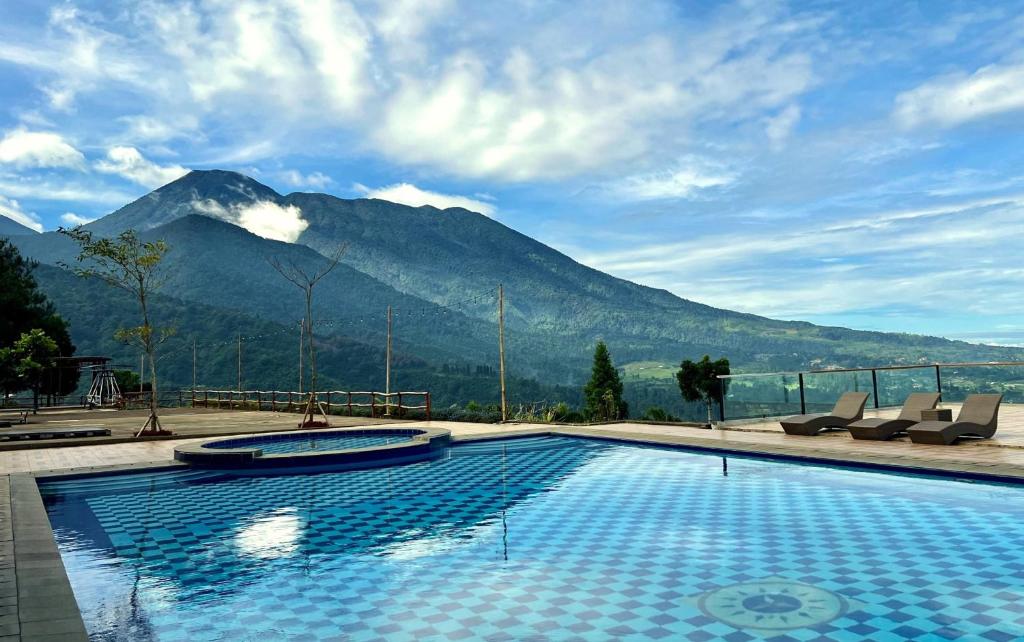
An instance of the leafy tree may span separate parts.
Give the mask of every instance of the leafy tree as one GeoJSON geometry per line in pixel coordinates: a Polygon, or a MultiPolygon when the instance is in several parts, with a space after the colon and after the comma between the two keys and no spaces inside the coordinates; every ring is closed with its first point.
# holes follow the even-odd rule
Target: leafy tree
{"type": "Polygon", "coordinates": [[[628,404],[622,399],[623,385],[613,364],[607,346],[603,341],[599,341],[596,346],[594,355],[591,380],[585,385],[584,392],[586,403],[586,414],[591,418],[601,420],[608,420],[619,419],[628,417],[628,404]]]}
{"type": "Polygon", "coordinates": [[[114,377],[119,389],[122,393],[135,391],[139,390],[141,385],[140,376],[131,370],[114,370],[114,377]]]}
{"type": "MultiPolygon", "coordinates": [[[[57,344],[57,356],[69,357],[73,355],[76,349],[71,340],[67,323],[55,310],[53,305],[39,289],[32,272],[37,266],[36,262],[25,259],[8,239],[0,237],[0,312],[0,348],[10,348],[25,333],[40,329],[57,344]]],[[[79,374],[78,368],[64,369],[57,375],[55,368],[51,367],[43,373],[39,389],[40,394],[66,395],[78,386],[79,374]]],[[[6,393],[14,392],[22,388],[11,364],[4,368],[0,365],[0,388],[6,393]]]]}
{"type": "Polygon", "coordinates": [[[23,384],[19,376],[17,367],[18,357],[13,347],[0,348],[0,392],[2,392],[2,398],[6,405],[8,395],[22,389],[23,384]]]}
{"type": "Polygon", "coordinates": [[[727,380],[719,379],[719,375],[730,375],[730,367],[728,358],[722,358],[712,362],[707,354],[700,361],[694,362],[688,359],[683,361],[676,376],[683,399],[690,402],[701,401],[705,403],[707,411],[707,427],[712,426],[712,404],[724,395],[727,385],[727,380]]]}
{"type": "Polygon", "coordinates": [[[17,389],[30,388],[33,392],[33,408],[38,409],[40,392],[44,376],[48,370],[53,368],[58,349],[57,343],[40,329],[34,329],[21,335],[12,348],[7,348],[0,351],[0,364],[3,364],[5,372],[1,375],[8,385],[15,385],[17,389]]]}
{"type": "Polygon", "coordinates": [[[115,238],[95,238],[91,232],[79,226],[71,229],[60,228],[59,232],[79,243],[80,252],[76,259],[82,266],[69,269],[81,277],[95,277],[134,296],[139,305],[141,325],[134,327],[121,329],[115,334],[120,341],[137,345],[144,351],[149,360],[151,389],[149,418],[137,434],[170,434],[161,428],[158,417],[157,357],[156,347],[174,333],[170,328],[156,328],[151,321],[149,302],[164,282],[164,276],[159,270],[161,261],[167,253],[168,247],[163,241],[143,242],[132,229],[126,230],[115,238]]]}

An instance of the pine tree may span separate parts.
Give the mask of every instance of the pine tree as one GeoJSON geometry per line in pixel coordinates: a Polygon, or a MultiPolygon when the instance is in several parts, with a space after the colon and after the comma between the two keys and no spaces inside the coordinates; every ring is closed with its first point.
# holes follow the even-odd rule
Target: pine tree
{"type": "Polygon", "coordinates": [[[584,390],[586,402],[586,413],[589,418],[599,420],[607,420],[622,419],[628,417],[628,404],[622,400],[623,385],[613,364],[607,346],[603,341],[599,341],[595,349],[591,379],[587,384],[584,390]]]}

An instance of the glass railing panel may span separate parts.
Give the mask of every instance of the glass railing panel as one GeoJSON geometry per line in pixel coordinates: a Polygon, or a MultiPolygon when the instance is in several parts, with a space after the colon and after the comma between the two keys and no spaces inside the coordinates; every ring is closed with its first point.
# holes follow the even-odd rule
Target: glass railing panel
{"type": "Polygon", "coordinates": [[[839,398],[844,392],[859,391],[865,392],[869,395],[865,408],[873,408],[874,404],[873,389],[870,371],[856,371],[852,372],[824,372],[808,373],[804,375],[805,396],[807,413],[817,413],[831,411],[839,398]]]}
{"type": "Polygon", "coordinates": [[[933,392],[937,390],[934,366],[924,366],[919,368],[887,370],[882,369],[876,370],[879,402],[879,407],[901,407],[909,394],[923,392],[933,392]]]}
{"type": "Polygon", "coordinates": [[[968,395],[979,393],[1003,393],[1003,403],[1024,403],[1024,366],[944,366],[940,368],[943,398],[944,402],[957,403],[962,402],[968,395]]]}
{"type": "Polygon", "coordinates": [[[800,414],[800,395],[797,374],[771,374],[769,375],[749,375],[727,379],[725,410],[726,419],[745,419],[800,414]]]}

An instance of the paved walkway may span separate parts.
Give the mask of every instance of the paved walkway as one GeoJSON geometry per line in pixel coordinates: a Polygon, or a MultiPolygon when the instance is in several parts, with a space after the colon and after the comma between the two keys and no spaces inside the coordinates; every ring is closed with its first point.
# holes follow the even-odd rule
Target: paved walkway
{"type": "MultiPolygon", "coordinates": [[[[786,435],[769,423],[754,423],[713,430],[682,426],[633,423],[628,422],[596,426],[574,426],[512,424],[500,425],[457,422],[401,422],[404,427],[420,425],[449,429],[455,439],[473,439],[519,434],[574,434],[748,452],[808,457],[838,462],[854,462],[900,466],[922,469],[986,473],[1024,478],[1024,408],[1004,405],[996,440],[964,441],[952,446],[933,446],[910,443],[906,438],[883,442],[857,441],[840,431],[808,437],[786,435]]],[[[64,447],[52,442],[46,442],[56,447],[0,452],[0,474],[103,467],[115,465],[169,462],[176,445],[208,438],[203,437],[64,447]]],[[[182,412],[166,420],[181,434],[200,433],[216,424],[219,434],[242,434],[295,428],[295,416],[268,412],[210,411],[182,412]]],[[[386,425],[390,420],[369,420],[356,418],[355,425],[386,425]]],[[[335,428],[354,425],[346,418],[337,418],[335,428]]],[[[126,421],[135,426],[138,418],[118,417],[106,421],[126,421]]],[[[897,411],[882,411],[893,415],[897,411]]]]}
{"type": "MultiPolygon", "coordinates": [[[[0,451],[42,447],[51,448],[55,446],[105,443],[136,442],[134,436],[148,416],[148,410],[131,410],[123,411],[103,409],[93,410],[70,409],[57,411],[43,411],[31,417],[27,425],[16,425],[9,429],[0,429],[0,434],[7,430],[45,429],[49,427],[98,427],[110,429],[110,437],[38,440],[0,441],[0,451]]],[[[209,437],[275,431],[296,430],[301,414],[287,412],[222,410],[199,408],[174,408],[160,410],[161,425],[179,437],[209,437]]],[[[352,417],[334,416],[331,423],[337,427],[347,427],[396,423],[394,419],[376,419],[365,417],[352,417]]]]}

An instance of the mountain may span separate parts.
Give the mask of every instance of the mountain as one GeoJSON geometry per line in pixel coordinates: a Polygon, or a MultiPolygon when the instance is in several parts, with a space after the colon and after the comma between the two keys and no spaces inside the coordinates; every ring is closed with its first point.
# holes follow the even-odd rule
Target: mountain
{"type": "Polygon", "coordinates": [[[646,287],[596,271],[541,243],[483,215],[458,208],[411,207],[374,199],[343,199],[323,194],[297,193],[283,195],[237,172],[195,171],[89,225],[98,233],[111,234],[126,228],[147,229],[190,214],[219,215],[256,203],[270,202],[282,207],[297,207],[308,225],[296,242],[327,254],[343,243],[348,245],[342,262],[401,293],[441,305],[457,304],[466,315],[490,321],[494,319],[494,298],[487,296],[502,282],[506,290],[506,315],[512,331],[547,337],[575,352],[602,338],[618,347],[613,353],[619,361],[678,361],[681,356],[709,352],[729,355],[737,365],[765,369],[789,369],[812,366],[846,366],[962,359],[998,359],[1022,352],[915,335],[857,331],[798,322],[785,322],[715,308],[681,298],[663,290],[646,287]]]}
{"type": "Polygon", "coordinates": [[[0,237],[6,237],[20,235],[35,235],[39,233],[36,231],[15,221],[8,217],[0,215],[0,237]]]}
{"type": "MultiPolygon", "coordinates": [[[[295,193],[283,195],[242,174],[217,170],[193,172],[85,226],[99,235],[112,235],[130,227],[168,243],[166,293],[178,300],[292,328],[304,314],[301,291],[281,277],[267,260],[273,258],[312,270],[345,244],[342,264],[315,288],[316,316],[323,334],[379,348],[384,343],[386,306],[395,308],[395,346],[406,355],[436,369],[494,368],[497,360],[496,289],[501,282],[506,292],[508,366],[511,374],[547,385],[580,386],[587,376],[594,341],[606,340],[617,364],[648,363],[670,365],[705,354],[729,357],[737,371],[774,371],[813,367],[907,364],[937,361],[1012,360],[1024,357],[1021,349],[982,346],[924,336],[860,331],[777,320],[715,308],[602,273],[488,217],[459,208],[412,207],[373,199],[343,199],[323,194],[295,193]],[[304,226],[293,244],[262,238],[239,226],[251,212],[258,212],[274,226],[299,215],[304,226]]],[[[15,236],[14,242],[28,255],[50,264],[73,260],[77,248],[60,234],[15,236]]],[[[673,398],[670,381],[651,382],[673,398]]]]}

